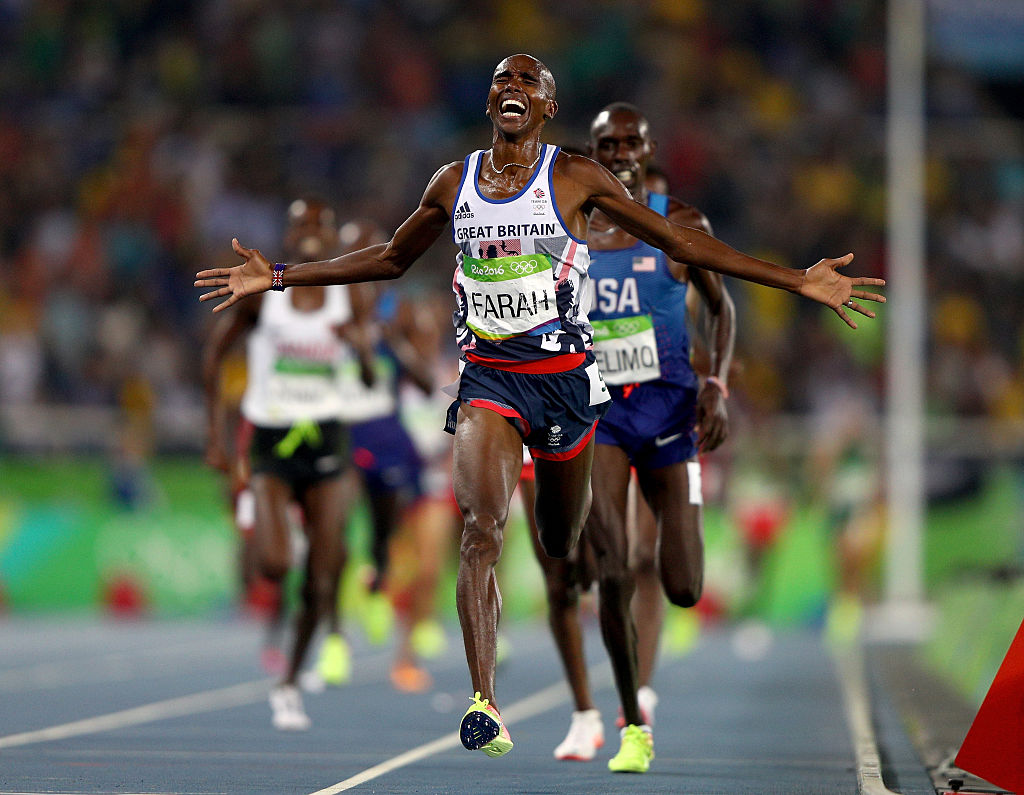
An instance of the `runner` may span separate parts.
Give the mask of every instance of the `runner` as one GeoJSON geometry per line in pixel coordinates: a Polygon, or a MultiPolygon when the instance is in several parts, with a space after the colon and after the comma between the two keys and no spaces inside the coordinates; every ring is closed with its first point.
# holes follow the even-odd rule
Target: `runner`
{"type": "MultiPolygon", "coordinates": [[[[290,513],[294,503],[300,507],[307,544],[305,570],[290,657],[280,683],[270,692],[274,728],[299,731],[310,727],[297,683],[311,642],[322,620],[329,624],[326,644],[336,672],[343,680],[348,676],[348,654],[338,626],[337,589],[346,554],[343,533],[358,483],[350,465],[348,430],[339,419],[344,409],[336,381],[337,370],[344,360],[354,355],[339,333],[353,318],[349,289],[342,286],[313,287],[286,294],[275,293],[244,303],[218,321],[204,349],[204,378],[208,423],[208,461],[218,469],[228,466],[219,406],[219,367],[234,340],[247,334],[247,384],[241,407],[242,416],[252,425],[250,486],[254,499],[254,540],[261,574],[280,587],[293,562],[290,513]]],[[[326,255],[337,247],[334,211],[320,200],[302,198],[290,204],[284,249],[294,262],[326,255]]]]}
{"type": "Polygon", "coordinates": [[[595,208],[632,234],[688,264],[791,291],[830,306],[850,326],[857,327],[847,311],[874,316],[861,302],[885,299],[861,287],[884,284],[883,279],[845,277],[838,272],[854,255],[822,260],[806,270],[784,268],[740,253],[703,232],[678,225],[633,199],[622,183],[592,159],[564,153],[540,140],[545,125],[558,111],[555,82],[546,66],[531,55],[517,54],[502,60],[494,71],[485,109],[493,125],[492,145],[436,171],[415,210],[386,243],[330,260],[298,264],[272,263],[260,252],[231,241],[243,265],[199,271],[195,285],[210,288],[199,300],[224,299],[213,310],[222,311],[249,295],[284,287],[400,278],[451,224],[458,260],[453,287],[457,297],[456,337],[465,361],[448,424],[454,435],[453,486],[464,521],[456,597],[474,696],[460,728],[464,747],[501,757],[514,745],[497,709],[494,672],[500,594],[494,568],[500,553],[509,505],[522,465],[522,445],[525,440],[535,461],[538,537],[548,555],[564,559],[576,545],[591,503],[590,477],[596,425],[610,401],[595,358],[586,310],[591,298],[587,241],[589,216],[595,208]],[[519,254],[481,259],[479,252],[498,240],[519,254]]]}

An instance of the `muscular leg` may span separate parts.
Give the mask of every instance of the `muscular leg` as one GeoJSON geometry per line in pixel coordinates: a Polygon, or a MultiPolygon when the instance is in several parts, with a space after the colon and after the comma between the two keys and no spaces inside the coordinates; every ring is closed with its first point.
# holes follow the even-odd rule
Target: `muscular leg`
{"type": "Polygon", "coordinates": [[[501,551],[510,502],[522,465],[522,440],[517,431],[502,417],[493,411],[464,404],[460,406],[453,451],[453,486],[456,499],[464,520],[457,580],[456,600],[473,689],[495,706],[494,673],[496,661],[497,628],[501,607],[501,599],[494,568],[501,551]]]}
{"type": "Polygon", "coordinates": [[[534,513],[535,491],[533,481],[522,480],[520,487],[534,551],[543,573],[549,612],[549,625],[574,699],[576,712],[594,708],[588,682],[581,629],[578,612],[579,592],[574,572],[575,565],[569,558],[550,558],[539,542],[534,513]]]}
{"type": "Polygon", "coordinates": [[[324,480],[307,488],[302,497],[302,504],[307,520],[308,549],[305,576],[302,592],[302,605],[294,627],[296,631],[288,676],[288,682],[294,682],[303,665],[309,645],[320,621],[326,619],[336,627],[340,622],[337,615],[337,602],[339,579],[347,557],[347,549],[343,538],[344,526],[351,503],[351,494],[346,488],[352,480],[342,476],[324,480]]]}
{"type": "Polygon", "coordinates": [[[593,546],[597,559],[600,622],[604,644],[609,655],[626,723],[640,725],[642,720],[637,702],[638,683],[636,633],[630,609],[635,586],[628,562],[628,544],[626,530],[626,514],[630,467],[626,454],[618,447],[601,444],[596,446],[594,461],[594,482],[600,484],[594,495],[593,505],[587,525],[588,540],[593,546]]]}
{"type": "Polygon", "coordinates": [[[281,583],[291,566],[291,547],[287,509],[293,495],[290,486],[278,477],[265,473],[257,473],[252,476],[251,486],[255,501],[255,519],[254,538],[257,549],[256,554],[260,571],[268,579],[276,583],[281,583]]]}
{"type": "Polygon", "coordinates": [[[630,565],[634,575],[636,588],[631,604],[631,609],[637,634],[638,680],[640,685],[649,685],[654,671],[665,612],[665,601],[658,571],[658,530],[656,518],[640,492],[637,482],[633,478],[630,482],[627,528],[630,540],[630,565]]]}
{"type": "Polygon", "coordinates": [[[594,455],[594,443],[592,437],[583,449],[571,459],[556,461],[535,458],[535,517],[537,525],[537,535],[543,549],[551,558],[565,558],[576,547],[585,521],[590,511],[592,496],[590,481],[594,455]]]}
{"type": "Polygon", "coordinates": [[[704,545],[701,503],[690,503],[687,461],[660,468],[638,472],[640,486],[658,521],[660,540],[659,563],[661,581],[666,595],[672,604],[682,607],[691,607],[699,600],[703,586],[704,564],[704,545]]]}

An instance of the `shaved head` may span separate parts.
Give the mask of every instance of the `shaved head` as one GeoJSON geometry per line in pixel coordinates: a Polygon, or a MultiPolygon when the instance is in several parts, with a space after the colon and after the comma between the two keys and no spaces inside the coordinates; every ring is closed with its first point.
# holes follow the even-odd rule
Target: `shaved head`
{"type": "Polygon", "coordinates": [[[635,121],[638,132],[646,139],[650,140],[650,126],[647,119],[638,107],[629,103],[620,101],[611,103],[603,108],[593,120],[590,129],[591,140],[596,139],[599,130],[605,128],[613,117],[630,117],[635,121]]]}
{"type": "Polygon", "coordinates": [[[532,55],[521,53],[505,57],[495,68],[494,75],[507,69],[512,61],[516,59],[528,59],[533,62],[534,68],[538,73],[541,85],[544,89],[549,99],[556,99],[556,84],[553,76],[549,68],[541,61],[532,55]]]}

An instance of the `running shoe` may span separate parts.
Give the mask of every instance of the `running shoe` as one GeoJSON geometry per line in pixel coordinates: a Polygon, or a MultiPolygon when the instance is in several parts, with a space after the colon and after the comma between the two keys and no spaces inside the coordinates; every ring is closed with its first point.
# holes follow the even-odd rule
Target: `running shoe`
{"type": "Polygon", "coordinates": [[[433,684],[432,676],[424,669],[410,662],[403,662],[394,664],[391,670],[390,677],[392,683],[396,690],[408,693],[420,693],[429,690],[433,684]]]}
{"type": "Polygon", "coordinates": [[[416,655],[426,659],[435,659],[441,656],[446,650],[448,644],[444,629],[436,619],[426,619],[417,623],[410,636],[410,643],[416,655]]]}
{"type": "MultiPolygon", "coordinates": [[[[639,688],[637,692],[637,699],[643,723],[648,726],[653,727],[655,710],[658,703],[658,697],[655,691],[651,687],[644,685],[639,688]]],[[[620,729],[624,728],[626,724],[621,706],[616,721],[616,727],[620,729]]]]}
{"type": "Polygon", "coordinates": [[[588,761],[593,760],[597,750],[604,745],[604,733],[600,713],[596,708],[573,712],[571,723],[568,733],[563,741],[554,751],[554,757],[559,760],[588,761]]]}
{"type": "Polygon", "coordinates": [[[316,670],[325,685],[339,686],[348,682],[351,677],[351,652],[344,638],[339,633],[330,633],[324,638],[317,663],[316,670]]]}
{"type": "Polygon", "coordinates": [[[297,687],[290,685],[280,685],[271,690],[269,697],[269,701],[273,714],[272,723],[274,728],[283,731],[304,731],[310,728],[311,722],[304,709],[301,695],[297,687]]]}
{"type": "Polygon", "coordinates": [[[480,750],[490,757],[500,757],[512,750],[513,743],[497,709],[490,705],[488,699],[481,699],[479,690],[472,699],[473,703],[463,717],[460,728],[460,739],[467,750],[480,750]]]}
{"type": "Polygon", "coordinates": [[[648,771],[650,763],[654,756],[653,736],[649,727],[631,724],[622,729],[620,734],[621,744],[619,752],[608,761],[608,769],[612,772],[635,773],[644,773],[648,771]]]}
{"type": "Polygon", "coordinates": [[[367,640],[374,645],[382,645],[388,640],[392,633],[394,621],[394,614],[392,606],[386,594],[381,591],[374,591],[366,594],[359,611],[359,615],[367,640]]]}

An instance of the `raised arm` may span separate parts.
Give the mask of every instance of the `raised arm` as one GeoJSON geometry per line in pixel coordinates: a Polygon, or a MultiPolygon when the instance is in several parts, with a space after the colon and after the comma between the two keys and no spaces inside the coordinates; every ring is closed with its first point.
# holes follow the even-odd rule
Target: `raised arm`
{"type": "MultiPolygon", "coordinates": [[[[283,274],[283,286],[342,284],[399,278],[421,256],[440,235],[448,224],[450,208],[461,177],[462,162],[443,166],[431,179],[416,210],[401,225],[387,243],[370,246],[330,260],[288,265],[283,274]]],[[[273,266],[259,250],[245,248],[234,238],[232,245],[235,252],[245,260],[242,264],[231,268],[218,268],[201,271],[196,274],[195,286],[217,288],[200,296],[200,302],[227,297],[212,310],[217,313],[246,296],[270,290],[273,282],[273,266]]]]}
{"type": "Polygon", "coordinates": [[[635,201],[618,179],[595,162],[586,158],[569,156],[565,172],[587,195],[581,204],[585,213],[595,206],[629,233],[662,250],[673,260],[767,286],[788,290],[829,306],[851,327],[857,327],[845,310],[849,309],[874,318],[874,313],[857,302],[866,300],[884,302],[884,296],[855,288],[885,285],[884,279],[865,277],[849,278],[837,271],[853,260],[852,252],[838,259],[823,259],[808,269],[786,268],[743,254],[702,231],[675,224],[639,202],[635,201]]]}

